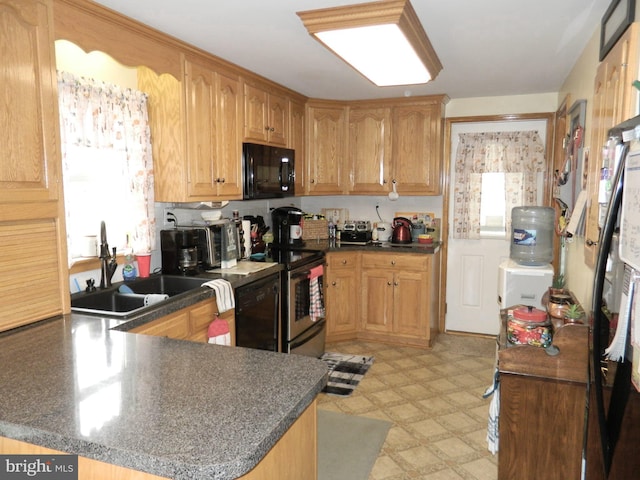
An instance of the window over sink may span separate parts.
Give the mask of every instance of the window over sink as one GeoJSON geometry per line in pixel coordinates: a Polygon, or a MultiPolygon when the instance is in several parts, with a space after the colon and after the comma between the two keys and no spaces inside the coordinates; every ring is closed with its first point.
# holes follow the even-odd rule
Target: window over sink
{"type": "Polygon", "coordinates": [[[106,222],[109,246],[122,251],[128,243],[136,252],[149,251],[154,248],[155,230],[152,159],[146,95],[136,90],[64,72],[58,72],[58,88],[63,162],[63,175],[69,264],[88,256],[92,256],[91,237],[95,235],[98,245],[101,220],[106,222]]]}

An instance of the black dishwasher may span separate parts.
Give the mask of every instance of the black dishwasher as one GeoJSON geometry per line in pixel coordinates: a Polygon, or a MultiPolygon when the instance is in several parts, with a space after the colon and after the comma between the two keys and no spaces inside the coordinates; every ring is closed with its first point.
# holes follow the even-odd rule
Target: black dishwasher
{"type": "Polygon", "coordinates": [[[278,273],[235,289],[235,304],[236,346],[252,348],[277,352],[280,351],[280,274],[278,273]]]}

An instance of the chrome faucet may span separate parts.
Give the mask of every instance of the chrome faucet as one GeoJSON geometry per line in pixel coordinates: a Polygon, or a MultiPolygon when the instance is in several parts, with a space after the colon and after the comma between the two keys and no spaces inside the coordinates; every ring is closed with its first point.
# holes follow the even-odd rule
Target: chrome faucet
{"type": "Polygon", "coordinates": [[[112,249],[112,256],[109,252],[109,247],[107,242],[106,227],[105,222],[101,221],[101,239],[100,250],[101,272],[100,290],[112,286],[111,280],[117,268],[116,253],[116,246],[112,249]]]}

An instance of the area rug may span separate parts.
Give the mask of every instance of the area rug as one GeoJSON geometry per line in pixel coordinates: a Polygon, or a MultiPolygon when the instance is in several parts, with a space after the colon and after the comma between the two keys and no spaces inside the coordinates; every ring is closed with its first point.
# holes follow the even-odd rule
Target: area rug
{"type": "Polygon", "coordinates": [[[318,480],[367,480],[386,438],[392,423],[387,421],[358,416],[350,415],[318,409],[318,480]]]}
{"type": "Polygon", "coordinates": [[[324,361],[329,367],[329,375],[327,385],[323,391],[329,394],[343,396],[347,396],[351,395],[370,367],[373,363],[374,357],[370,357],[327,352],[320,359],[324,361]]]}

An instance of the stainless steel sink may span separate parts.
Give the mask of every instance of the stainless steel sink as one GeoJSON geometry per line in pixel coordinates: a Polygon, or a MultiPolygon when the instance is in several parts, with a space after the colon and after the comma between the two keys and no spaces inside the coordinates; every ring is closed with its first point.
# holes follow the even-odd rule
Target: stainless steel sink
{"type": "Polygon", "coordinates": [[[71,295],[71,311],[111,317],[126,318],[142,313],[146,309],[152,308],[160,303],[156,303],[145,305],[145,296],[151,294],[159,294],[168,295],[169,298],[161,303],[166,302],[177,296],[198,288],[207,280],[202,278],[194,277],[186,277],[174,275],[155,275],[150,277],[135,280],[124,284],[132,290],[134,295],[123,293],[118,290],[123,283],[118,283],[108,289],[99,290],[89,293],[83,292],[71,295]]]}

